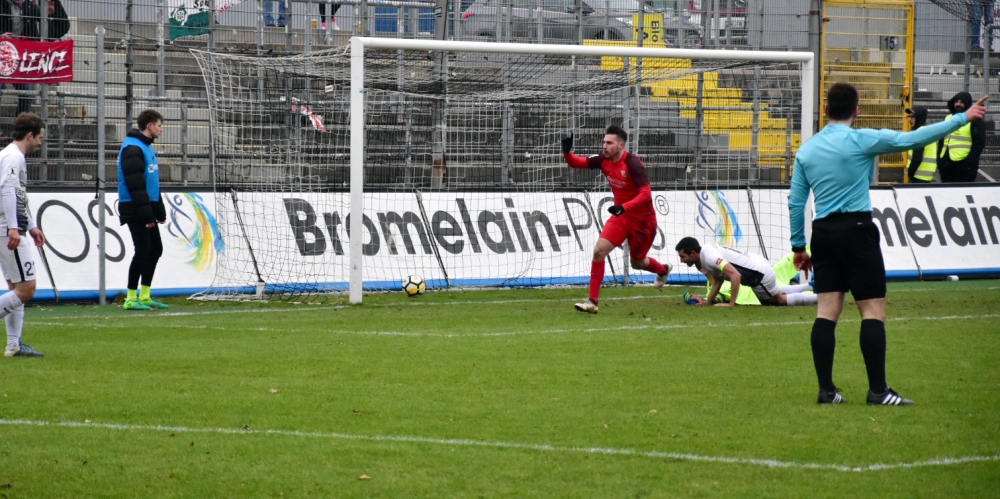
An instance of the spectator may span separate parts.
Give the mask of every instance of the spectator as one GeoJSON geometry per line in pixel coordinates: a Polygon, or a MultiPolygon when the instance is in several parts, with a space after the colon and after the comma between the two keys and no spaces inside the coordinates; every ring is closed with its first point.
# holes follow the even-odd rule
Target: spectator
{"type": "MultiPolygon", "coordinates": [[[[981,44],[981,40],[982,28],[984,24],[988,27],[992,25],[994,21],[994,6],[995,0],[971,0],[971,14],[972,19],[971,26],[971,47],[973,51],[983,51],[981,44]]],[[[992,49],[993,39],[992,29],[988,31],[988,46],[992,49]]]]}
{"type": "MultiPolygon", "coordinates": [[[[907,173],[911,183],[927,183],[932,182],[937,169],[937,141],[928,144],[922,148],[918,147],[910,151],[907,167],[907,173]]],[[[907,108],[904,110],[909,121],[911,131],[914,131],[924,126],[926,123],[928,112],[927,108],[919,106],[912,108],[907,108]]]]}
{"type": "MultiPolygon", "coordinates": [[[[943,183],[964,182],[975,182],[978,173],[980,157],[985,147],[986,133],[984,120],[977,120],[966,124],[954,131],[941,141],[938,150],[938,168],[943,183]]],[[[955,115],[965,113],[972,105],[971,95],[967,92],[959,92],[946,103],[951,114],[945,120],[951,120],[955,115]]]]}
{"type": "Polygon", "coordinates": [[[264,10],[263,17],[265,26],[274,27],[285,27],[285,20],[286,8],[284,0],[278,1],[264,1],[264,10]],[[278,15],[276,21],[273,15],[274,11],[274,4],[278,4],[278,15]]]}
{"type": "MultiPolygon", "coordinates": [[[[29,0],[0,0],[0,38],[18,38],[39,39],[39,23],[40,13],[37,5],[29,0]]],[[[34,85],[22,84],[13,84],[14,88],[19,91],[18,100],[15,116],[26,112],[30,112],[34,98],[30,93],[34,85]]],[[[0,83],[0,92],[7,86],[0,83]]]]}
{"type": "MultiPolygon", "coordinates": [[[[47,7],[47,11],[48,27],[46,40],[56,40],[60,39],[66,35],[70,28],[70,23],[66,12],[60,0],[48,0],[47,7]]],[[[36,4],[40,4],[40,0],[34,0],[36,4]]]]}
{"type": "MultiPolygon", "coordinates": [[[[330,14],[331,24],[331,28],[334,30],[339,30],[335,17],[337,12],[342,5],[338,4],[336,5],[332,5],[330,14]]],[[[321,21],[321,27],[324,31],[327,29],[326,14],[326,4],[320,3],[319,6],[319,10],[321,21]]]]}

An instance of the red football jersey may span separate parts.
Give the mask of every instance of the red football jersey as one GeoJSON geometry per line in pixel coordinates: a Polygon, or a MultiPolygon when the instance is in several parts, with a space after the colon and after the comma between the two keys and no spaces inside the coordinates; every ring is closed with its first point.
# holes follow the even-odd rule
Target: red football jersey
{"type": "MultiPolygon", "coordinates": [[[[566,155],[570,166],[581,168],[600,169],[607,179],[612,190],[615,205],[624,205],[628,202],[640,196],[641,188],[649,185],[644,165],[640,159],[626,151],[618,162],[613,162],[605,158],[603,154],[599,154],[584,158],[570,154],[566,155]],[[583,165],[581,160],[585,160],[585,166],[583,165]]],[[[640,206],[628,210],[625,214],[633,217],[649,216],[653,214],[652,200],[650,199],[640,206]]]]}

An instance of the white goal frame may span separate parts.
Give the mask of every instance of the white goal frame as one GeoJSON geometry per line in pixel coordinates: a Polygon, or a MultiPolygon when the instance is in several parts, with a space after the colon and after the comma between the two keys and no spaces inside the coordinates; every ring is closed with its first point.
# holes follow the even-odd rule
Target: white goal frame
{"type": "MultiPolygon", "coordinates": [[[[478,42],[359,37],[352,37],[350,41],[351,56],[350,120],[350,213],[356,214],[355,219],[362,216],[364,211],[363,182],[364,178],[365,78],[364,56],[366,48],[422,51],[562,55],[671,58],[709,60],[735,60],[746,61],[802,63],[801,78],[802,103],[801,116],[801,136],[803,143],[812,136],[815,90],[815,65],[814,54],[809,52],[747,51],[593,46],[478,42]]],[[[351,304],[361,303],[363,283],[363,223],[352,223],[349,232],[349,259],[350,265],[349,300],[351,304]]]]}

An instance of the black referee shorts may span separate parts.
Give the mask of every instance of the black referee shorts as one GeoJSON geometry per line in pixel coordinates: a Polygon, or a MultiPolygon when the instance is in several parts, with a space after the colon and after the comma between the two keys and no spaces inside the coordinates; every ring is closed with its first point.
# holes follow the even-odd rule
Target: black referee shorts
{"type": "Polygon", "coordinates": [[[886,276],[883,257],[880,246],[880,234],[869,213],[836,213],[813,222],[811,246],[815,280],[814,293],[835,292],[851,292],[856,301],[886,297],[886,276]]]}

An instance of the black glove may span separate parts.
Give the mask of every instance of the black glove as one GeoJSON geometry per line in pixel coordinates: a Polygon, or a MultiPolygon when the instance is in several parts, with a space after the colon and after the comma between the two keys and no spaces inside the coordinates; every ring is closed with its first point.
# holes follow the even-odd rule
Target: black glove
{"type": "Polygon", "coordinates": [[[614,205],[610,207],[609,206],[608,211],[609,213],[614,216],[618,216],[622,215],[625,211],[624,207],[620,205],[614,205]]]}
{"type": "Polygon", "coordinates": [[[570,135],[565,137],[561,139],[562,149],[562,153],[566,154],[571,152],[573,147],[573,137],[574,136],[570,135]]]}

